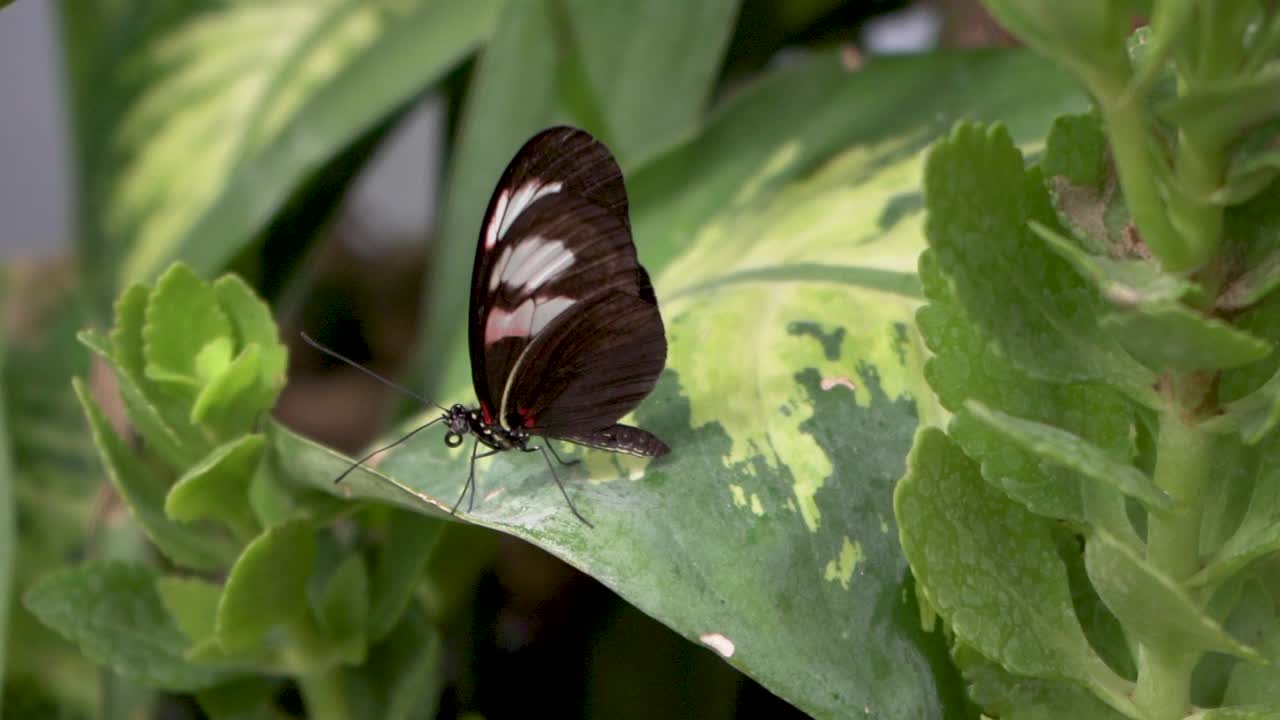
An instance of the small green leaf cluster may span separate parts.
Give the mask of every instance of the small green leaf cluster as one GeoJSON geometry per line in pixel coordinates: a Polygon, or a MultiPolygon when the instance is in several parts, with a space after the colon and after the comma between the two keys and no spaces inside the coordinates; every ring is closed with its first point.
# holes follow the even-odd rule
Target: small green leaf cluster
{"type": "Polygon", "coordinates": [[[1067,3],[990,0],[991,11],[1025,42],[1070,69],[1094,97],[1095,112],[1057,118],[1040,157],[1030,164],[1001,127],[961,123],[929,152],[925,173],[927,249],[918,266],[927,301],[916,320],[931,352],[925,376],[952,417],[946,429],[921,430],[894,498],[901,538],[928,619],[935,612],[953,634],[953,655],[980,706],[1002,717],[1275,717],[1280,711],[1280,450],[1280,360],[1274,350],[1280,338],[1280,186],[1275,151],[1280,115],[1280,11],[1269,3],[1147,2],[1151,25],[1129,35],[1132,2],[1067,3]]]}
{"type": "Polygon", "coordinates": [[[324,528],[349,505],[325,493],[296,489],[264,430],[265,416],[284,385],[287,356],[268,308],[240,278],[228,275],[208,284],[183,264],[175,264],[151,286],[134,284],[119,299],[111,333],[83,332],[79,338],[111,368],[136,439],[122,438],[82,380],[72,381],[113,486],[162,558],[161,567],[120,562],[92,562],[56,571],[36,583],[25,596],[26,606],[44,623],[76,644],[88,658],[142,684],[169,691],[194,692],[213,715],[266,704],[277,687],[262,677],[293,676],[309,705],[330,707],[312,716],[347,717],[342,667],[364,664],[372,647],[401,625],[399,642],[413,641],[416,653],[433,652],[430,631],[420,612],[409,612],[414,579],[420,574],[422,542],[434,537],[419,518],[387,509],[373,510],[364,526],[372,533],[418,537],[404,545],[413,555],[387,551],[367,558],[359,542],[341,544],[324,528]]]}

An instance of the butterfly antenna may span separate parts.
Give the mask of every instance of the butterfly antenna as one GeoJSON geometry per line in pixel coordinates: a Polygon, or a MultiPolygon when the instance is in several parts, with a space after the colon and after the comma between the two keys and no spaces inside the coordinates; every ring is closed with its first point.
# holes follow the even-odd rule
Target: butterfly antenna
{"type": "Polygon", "coordinates": [[[373,457],[383,452],[391,449],[406,441],[421,431],[445,419],[444,417],[439,417],[414,429],[395,441],[387,445],[372,451],[353,463],[338,476],[333,480],[334,484],[338,484],[347,476],[357,468],[373,457]]]}
{"type": "Polygon", "coordinates": [[[299,333],[306,343],[323,353],[331,357],[347,364],[371,377],[381,383],[406,395],[416,399],[428,406],[433,406],[448,414],[448,409],[398,384],[316,341],[305,332],[299,333]]]}

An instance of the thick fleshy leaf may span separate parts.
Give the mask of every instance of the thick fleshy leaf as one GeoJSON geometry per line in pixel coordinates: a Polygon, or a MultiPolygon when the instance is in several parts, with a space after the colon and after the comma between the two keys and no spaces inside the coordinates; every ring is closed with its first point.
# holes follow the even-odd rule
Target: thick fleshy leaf
{"type": "Polygon", "coordinates": [[[974,463],[942,431],[928,427],[918,434],[908,462],[908,473],[895,492],[895,512],[901,523],[902,546],[928,600],[960,640],[1016,675],[1073,681],[1089,688],[1119,710],[1127,707],[1128,684],[1113,672],[1091,648],[1075,614],[1068,585],[1067,570],[1057,552],[1049,521],[1031,514],[983,482],[974,463]]]}
{"type": "Polygon", "coordinates": [[[1168,510],[1174,507],[1174,501],[1143,473],[1123,458],[1118,458],[1081,437],[1056,427],[1016,417],[991,409],[976,401],[968,401],[966,411],[1010,441],[1044,460],[1070,468],[1095,481],[1109,484],[1153,510],[1168,510]]]}
{"type": "MultiPolygon", "coordinates": [[[[919,379],[923,352],[910,327],[920,296],[913,270],[922,244],[919,187],[923,148],[954,116],[1004,114],[1022,138],[1042,131],[1050,112],[1081,106],[1080,97],[1048,66],[1018,52],[887,59],[851,73],[834,52],[786,66],[720,110],[702,135],[628,177],[639,254],[653,275],[671,341],[667,372],[632,420],[672,444],[673,453],[656,461],[583,451],[584,465],[557,471],[578,507],[596,526],[590,530],[569,513],[541,457],[508,452],[477,462],[477,503],[467,519],[526,538],[581,568],[687,638],[708,646],[791,702],[819,718],[866,712],[889,717],[933,716],[959,686],[947,662],[934,663],[941,637],[923,631],[902,592],[906,567],[897,546],[890,498],[919,417],[934,420],[942,414],[919,379]],[[997,100],[1014,84],[1030,94],[1017,112],[997,100]],[[961,79],[981,75],[989,80],[977,86],[961,79]]],[[[422,437],[388,453],[375,472],[355,472],[336,488],[331,482],[346,461],[273,427],[271,440],[283,470],[316,488],[434,513],[449,509],[464,486],[469,448],[447,451],[437,438],[422,437]]]]}
{"type": "Polygon", "coordinates": [[[219,306],[212,286],[200,279],[187,265],[177,264],[169,268],[158,280],[148,298],[141,336],[146,377],[170,385],[190,386],[191,395],[224,371],[231,362],[234,348],[233,329],[229,319],[219,306]]]}
{"type": "Polygon", "coordinates": [[[88,419],[95,443],[99,448],[113,484],[127,503],[135,519],[160,551],[178,564],[197,569],[210,570],[225,567],[236,557],[237,547],[216,528],[181,524],[169,519],[164,513],[165,481],[127,447],[108,422],[80,379],[75,378],[73,385],[88,419]]]}
{"type": "MultiPolygon", "coordinates": [[[[1196,586],[1212,586],[1224,580],[1256,559],[1280,550],[1280,469],[1275,464],[1275,453],[1264,456],[1257,479],[1253,485],[1253,492],[1243,518],[1230,538],[1226,540],[1203,569],[1192,578],[1191,583],[1196,586]]],[[[1238,478],[1239,484],[1244,484],[1245,478],[1238,478]]]]}
{"type": "Polygon", "coordinates": [[[119,673],[153,687],[175,691],[190,691],[214,685],[225,676],[219,669],[194,665],[184,660],[184,654],[190,643],[171,618],[155,587],[155,576],[149,568],[119,563],[85,564],[60,570],[39,581],[25,596],[25,605],[44,623],[78,645],[87,657],[119,673]]]}
{"type": "Polygon", "coordinates": [[[93,18],[104,38],[88,38],[72,59],[74,95],[98,122],[77,128],[86,178],[85,225],[102,229],[104,237],[87,238],[99,260],[105,253],[122,282],[150,276],[174,258],[184,258],[202,273],[213,273],[264,227],[301,179],[410,100],[472,52],[491,30],[499,0],[458,0],[369,3],[362,0],[318,0],[314,2],[257,3],[235,2],[209,6],[167,2],[173,9],[139,11],[125,4],[117,11],[84,9],[66,3],[67,24],[79,39],[93,18]],[[130,73],[95,73],[93,62],[119,69],[119,48],[128,48],[130,73]],[[118,16],[127,15],[144,31],[129,27],[118,16]]]}
{"type": "Polygon", "coordinates": [[[1097,720],[1121,720],[1127,716],[1105,704],[1085,688],[1068,681],[1014,676],[967,646],[961,646],[955,651],[956,659],[969,683],[969,696],[988,716],[1011,720],[1057,720],[1061,718],[1089,718],[1097,720]]]}
{"type": "Polygon", "coordinates": [[[264,446],[264,437],[260,434],[250,434],[217,448],[199,463],[189,468],[167,493],[164,506],[166,514],[173,519],[186,522],[207,518],[220,520],[239,532],[253,536],[258,530],[256,519],[248,502],[248,489],[256,471],[264,446]]]}
{"type": "Polygon", "coordinates": [[[310,577],[316,551],[311,524],[306,520],[294,520],[268,529],[246,547],[231,569],[217,610],[216,621],[217,642],[225,652],[235,653],[255,647],[272,628],[285,625],[309,612],[308,604],[299,601],[306,596],[306,584],[310,577]]]}
{"type": "Polygon", "coordinates": [[[213,637],[215,630],[216,609],[222,595],[222,586],[202,579],[170,576],[156,579],[156,588],[171,618],[193,644],[204,642],[213,637]]]}
{"type": "Polygon", "coordinates": [[[1096,532],[1087,539],[1085,559],[1090,579],[1101,598],[1132,635],[1143,642],[1156,644],[1167,652],[1192,652],[1215,651],[1255,660],[1261,657],[1258,652],[1234,639],[1211,617],[1204,611],[1188,591],[1148,563],[1129,546],[1116,540],[1104,532],[1096,532]]]}

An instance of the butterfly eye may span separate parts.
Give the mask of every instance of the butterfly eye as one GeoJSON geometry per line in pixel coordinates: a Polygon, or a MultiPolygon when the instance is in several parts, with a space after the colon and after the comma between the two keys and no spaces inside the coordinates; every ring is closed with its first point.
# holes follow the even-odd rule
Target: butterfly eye
{"type": "Polygon", "coordinates": [[[447,432],[445,435],[445,443],[448,447],[453,448],[459,447],[463,442],[463,438],[461,434],[454,432],[447,432]]]}

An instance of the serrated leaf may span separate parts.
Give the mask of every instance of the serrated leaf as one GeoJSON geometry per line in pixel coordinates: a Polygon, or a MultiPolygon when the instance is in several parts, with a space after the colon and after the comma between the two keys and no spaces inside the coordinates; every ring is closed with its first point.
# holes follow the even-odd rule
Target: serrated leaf
{"type": "Polygon", "coordinates": [[[1256,650],[1239,642],[1226,633],[1222,626],[1207,614],[1185,589],[1151,565],[1130,547],[1102,531],[1096,531],[1087,538],[1085,554],[1086,566],[1091,581],[1099,595],[1132,636],[1146,643],[1156,645],[1169,652],[1191,652],[1214,651],[1228,653],[1242,658],[1256,660],[1261,657],[1256,650]]]}
{"type": "Polygon", "coordinates": [[[220,307],[212,287],[201,279],[186,265],[179,263],[171,266],[158,280],[147,301],[145,320],[142,330],[142,352],[145,358],[145,373],[147,377],[170,386],[190,386],[188,392],[193,395],[209,380],[201,375],[201,370],[211,371],[230,362],[232,349],[230,341],[233,331],[230,321],[220,307]],[[209,353],[200,361],[202,351],[209,353]]]}
{"type": "MultiPolygon", "coordinates": [[[[121,392],[131,416],[135,415],[151,424],[147,417],[153,408],[163,421],[165,427],[178,439],[181,460],[175,467],[182,467],[200,457],[210,448],[189,421],[190,399],[167,385],[155,382],[148,377],[144,346],[143,330],[151,289],[141,284],[134,284],[121,294],[114,306],[115,323],[110,334],[113,351],[111,355],[120,378],[121,392]]],[[[153,433],[162,434],[163,430],[152,427],[153,433]]],[[[138,426],[141,432],[148,424],[138,426]]]]}
{"type": "Polygon", "coordinates": [[[112,482],[127,503],[133,516],[156,547],[176,563],[198,569],[210,570],[225,567],[235,558],[237,551],[227,538],[219,535],[209,528],[184,526],[170,520],[164,513],[164,498],[168,489],[161,480],[127,448],[112,428],[80,380],[75,378],[73,384],[112,482]]]}
{"type": "Polygon", "coordinates": [[[922,591],[959,640],[1017,675],[1077,681],[1110,699],[1112,706],[1126,704],[1127,682],[1115,675],[1089,646],[1073,610],[1065,567],[1057,554],[1049,522],[1027,512],[981,481],[977,468],[944,433],[931,427],[918,433],[908,461],[908,472],[895,490],[895,514],[899,520],[903,548],[922,591]]]}
{"type": "Polygon", "coordinates": [[[261,348],[255,343],[244,347],[237,357],[223,368],[217,376],[208,378],[192,405],[191,422],[213,428],[221,437],[245,432],[251,429],[257,416],[274,404],[274,397],[265,398],[254,390],[261,374],[261,348]]]}
{"type": "Polygon", "coordinates": [[[218,298],[220,306],[227,315],[235,328],[238,348],[256,344],[261,350],[261,360],[259,364],[261,390],[274,398],[284,384],[288,358],[286,346],[280,341],[277,328],[268,305],[258,297],[251,287],[236,275],[224,275],[214,282],[213,289],[218,298]]]}
{"type": "Polygon", "coordinates": [[[1179,303],[1163,302],[1149,304],[1131,312],[1106,314],[1101,321],[1102,328],[1114,337],[1139,360],[1152,369],[1171,369],[1183,371],[1210,370],[1237,367],[1255,362],[1270,354],[1272,345],[1223,321],[1207,317],[1179,303]]]}
{"type": "MultiPolygon", "coordinates": [[[[920,277],[930,303],[917,312],[917,323],[933,356],[926,364],[926,377],[944,406],[957,415],[950,421],[949,434],[981,465],[982,477],[1034,512],[1049,517],[1089,523],[1084,492],[1091,483],[1065,467],[1043,463],[961,411],[970,398],[1007,412],[1067,429],[1120,456],[1135,454],[1132,412],[1118,393],[1100,384],[1081,383],[1065,385],[1032,379],[1015,368],[979,331],[963,311],[956,306],[946,279],[939,272],[933,251],[926,251],[920,257],[920,277]]],[[[1116,518],[1123,517],[1124,497],[1115,492],[1109,503],[1116,518]]],[[[1095,510],[1106,503],[1097,501],[1091,491],[1089,506],[1095,510]]]]}
{"type": "Polygon", "coordinates": [[[1175,508],[1175,502],[1136,467],[1074,434],[1052,426],[1015,417],[987,407],[979,402],[971,400],[964,405],[968,412],[1004,437],[1037,456],[1071,469],[1094,481],[1109,484],[1128,496],[1137,500],[1150,510],[1165,511],[1175,508]]]}
{"type": "Polygon", "coordinates": [[[318,617],[326,637],[335,648],[339,658],[350,664],[360,664],[364,662],[367,653],[370,598],[369,577],[362,558],[358,553],[350,553],[338,566],[329,578],[320,597],[318,607],[318,617]]]}
{"type": "Polygon", "coordinates": [[[1051,228],[1057,225],[1038,171],[1024,169],[1022,159],[1005,130],[962,123],[929,151],[925,173],[925,191],[929,208],[925,231],[940,267],[953,283],[956,300],[1022,371],[1031,376],[1058,382],[1106,380],[1146,405],[1156,406],[1151,388],[1155,378],[1099,329],[1096,319],[1106,308],[1098,294],[1062,259],[1046,247],[1027,225],[1032,220],[1051,228]],[[974,167],[985,168],[980,178],[972,173],[974,167]],[[1008,282],[989,282],[994,274],[1008,282]]]}
{"type": "Polygon", "coordinates": [[[155,588],[155,575],[148,568],[120,563],[97,563],[62,569],[47,576],[29,590],[24,600],[27,607],[48,626],[78,645],[86,656],[120,674],[152,687],[177,692],[187,692],[215,685],[223,679],[225,673],[215,668],[197,666],[185,661],[183,655],[189,643],[172,621],[155,588]]]}
{"type": "Polygon", "coordinates": [[[216,610],[222,594],[222,585],[197,578],[168,576],[156,578],[156,589],[170,617],[192,644],[200,643],[214,637],[216,610]]]}
{"type": "Polygon", "coordinates": [[[257,522],[248,501],[250,484],[257,470],[266,440],[262,434],[251,434],[230,442],[216,449],[198,463],[188,469],[170,489],[165,499],[164,509],[167,515],[174,520],[189,522],[205,518],[220,520],[241,533],[256,534],[258,530],[257,522]]]}
{"type": "Polygon", "coordinates": [[[181,467],[191,460],[188,449],[162,416],[156,406],[152,404],[125,368],[115,360],[109,338],[90,330],[78,334],[80,342],[103,358],[113,370],[117,387],[126,407],[131,426],[139,433],[149,448],[153,450],[171,466],[181,467]]]}
{"type": "Polygon", "coordinates": [[[1128,717],[1108,706],[1083,687],[1068,681],[1014,676],[963,644],[954,653],[967,681],[970,699],[984,710],[984,714],[1004,720],[1057,720],[1061,718],[1089,718],[1095,720],[1119,720],[1128,717]]]}
{"type": "Polygon", "coordinates": [[[316,550],[312,535],[312,525],[306,520],[295,520],[267,529],[247,546],[231,568],[217,613],[216,630],[218,645],[228,653],[244,652],[259,645],[271,629],[285,625],[310,611],[306,602],[306,586],[311,574],[316,550]]]}
{"type": "Polygon", "coordinates": [[[1085,114],[1065,115],[1055,118],[1048,134],[1045,151],[1041,164],[1045,174],[1050,177],[1061,176],[1074,185],[1100,187],[1108,176],[1107,161],[1107,142],[1098,114],[1085,114]]]}

